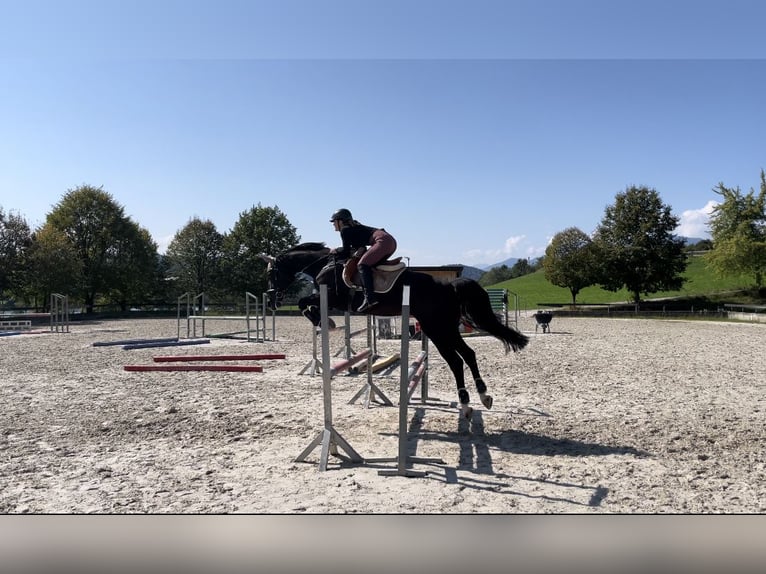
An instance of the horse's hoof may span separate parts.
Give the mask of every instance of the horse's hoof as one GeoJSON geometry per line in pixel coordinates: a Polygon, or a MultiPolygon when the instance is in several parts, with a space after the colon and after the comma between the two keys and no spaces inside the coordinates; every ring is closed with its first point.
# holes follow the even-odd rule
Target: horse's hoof
{"type": "Polygon", "coordinates": [[[485,408],[489,410],[492,408],[493,402],[493,397],[490,395],[485,395],[481,397],[481,401],[485,408]]]}
{"type": "Polygon", "coordinates": [[[471,407],[467,407],[462,410],[463,417],[469,422],[472,418],[473,412],[473,408],[471,407]]]}

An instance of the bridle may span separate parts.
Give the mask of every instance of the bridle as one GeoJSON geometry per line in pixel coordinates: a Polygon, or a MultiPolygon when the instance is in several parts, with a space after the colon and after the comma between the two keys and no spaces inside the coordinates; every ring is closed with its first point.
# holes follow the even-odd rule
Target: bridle
{"type": "MultiPolygon", "coordinates": [[[[286,286],[284,288],[279,286],[280,273],[277,264],[277,257],[264,254],[260,254],[260,257],[267,262],[267,274],[269,286],[267,293],[274,303],[275,308],[280,306],[285,294],[286,286]]],[[[293,279],[290,284],[301,277],[306,278],[315,288],[317,287],[316,278],[327,263],[336,264],[334,254],[329,254],[327,257],[328,262],[322,266],[319,273],[313,275],[307,271],[322,261],[322,258],[312,261],[299,270],[295,272],[293,279]]]]}

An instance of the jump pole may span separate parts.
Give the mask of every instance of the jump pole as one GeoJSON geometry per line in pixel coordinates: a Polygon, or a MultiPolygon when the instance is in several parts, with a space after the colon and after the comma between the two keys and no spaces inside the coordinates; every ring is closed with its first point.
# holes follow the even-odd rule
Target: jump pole
{"type": "MultiPolygon", "coordinates": [[[[413,470],[409,467],[414,463],[424,463],[447,464],[442,459],[414,457],[408,455],[408,410],[410,394],[409,388],[410,384],[409,370],[405,368],[409,361],[409,341],[410,285],[405,285],[403,289],[401,322],[402,321],[402,332],[400,358],[401,362],[400,379],[399,422],[398,455],[395,460],[398,467],[394,470],[380,470],[378,475],[385,476],[425,477],[427,472],[413,470]]],[[[425,356],[420,363],[425,365],[425,356]]]]}
{"type": "Polygon", "coordinates": [[[195,339],[191,340],[184,340],[172,342],[152,342],[129,344],[122,345],[123,350],[143,349],[148,348],[166,347],[185,346],[205,344],[210,344],[210,339],[195,339]]]}
{"type": "Polygon", "coordinates": [[[148,365],[128,365],[124,366],[124,371],[142,372],[159,371],[168,372],[191,371],[241,372],[263,372],[263,367],[259,365],[165,365],[167,364],[160,365],[150,364],[148,365]]]}
{"type": "Polygon", "coordinates": [[[393,406],[393,404],[378,386],[373,382],[373,367],[372,362],[375,358],[373,347],[374,336],[372,326],[373,322],[372,317],[367,315],[367,338],[369,357],[366,365],[367,377],[366,383],[360,389],[347,403],[352,404],[363,395],[365,395],[365,407],[369,408],[371,403],[377,395],[385,406],[393,406]]]}
{"type": "MultiPolygon", "coordinates": [[[[326,471],[329,455],[340,456],[338,452],[338,445],[345,451],[351,462],[363,464],[364,460],[334,428],[332,422],[332,405],[331,386],[332,374],[329,368],[325,368],[322,373],[323,377],[323,396],[324,428],[294,461],[303,462],[314,449],[321,444],[319,471],[326,471]]],[[[320,308],[321,324],[326,328],[328,321],[327,285],[320,285],[320,308]]],[[[324,365],[330,365],[329,337],[322,336],[322,361],[324,365]]]]}
{"type": "Polygon", "coordinates": [[[111,341],[93,342],[92,346],[96,347],[109,346],[117,346],[146,343],[173,343],[179,341],[179,339],[175,337],[171,338],[143,339],[130,339],[111,341]]]}
{"type": "Polygon", "coordinates": [[[244,354],[242,355],[190,355],[168,356],[154,356],[153,361],[158,363],[175,362],[213,361],[227,361],[250,360],[265,360],[286,359],[286,354],[244,354]]]}

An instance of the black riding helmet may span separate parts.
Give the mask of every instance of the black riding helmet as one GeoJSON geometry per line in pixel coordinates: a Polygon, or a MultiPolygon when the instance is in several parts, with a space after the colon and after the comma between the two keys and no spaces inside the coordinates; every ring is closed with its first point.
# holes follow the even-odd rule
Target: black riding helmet
{"type": "Polygon", "coordinates": [[[351,213],[347,208],[342,208],[337,210],[333,213],[329,222],[333,222],[337,220],[344,221],[351,221],[353,218],[351,213]]]}

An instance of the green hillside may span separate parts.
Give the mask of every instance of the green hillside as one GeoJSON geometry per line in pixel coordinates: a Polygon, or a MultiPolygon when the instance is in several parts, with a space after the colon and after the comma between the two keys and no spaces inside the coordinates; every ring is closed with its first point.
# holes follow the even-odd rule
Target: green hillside
{"type": "MultiPolygon", "coordinates": [[[[744,276],[719,278],[707,266],[703,257],[691,257],[684,276],[688,279],[681,291],[661,292],[642,297],[642,301],[658,298],[680,298],[697,299],[703,297],[708,298],[725,299],[724,293],[730,293],[733,298],[732,302],[743,302],[742,297],[731,293],[753,288],[754,282],[752,276],[744,276]]],[[[556,304],[567,305],[571,304],[571,293],[566,289],[554,286],[545,279],[543,269],[531,274],[489,286],[489,288],[504,288],[518,295],[520,308],[530,309],[549,306],[556,304]]],[[[624,289],[613,293],[594,286],[582,290],[577,296],[577,305],[618,303],[630,301],[630,294],[624,289]]]]}

